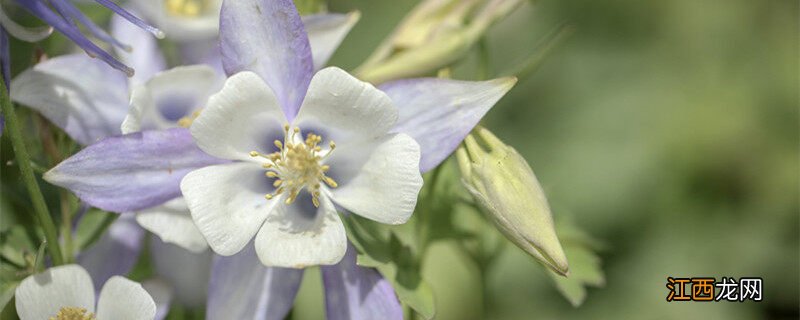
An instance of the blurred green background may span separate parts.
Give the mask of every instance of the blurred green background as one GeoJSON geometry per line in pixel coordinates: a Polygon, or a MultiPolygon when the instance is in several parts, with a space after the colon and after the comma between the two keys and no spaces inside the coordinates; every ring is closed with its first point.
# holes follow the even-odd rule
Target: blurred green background
{"type": "MultiPolygon", "coordinates": [[[[538,71],[522,81],[490,112],[484,124],[528,159],[550,198],[556,221],[569,214],[577,224],[605,242],[607,250],[600,252],[607,277],[604,288],[590,290],[584,306],[574,308],[558,294],[541,267],[518,250],[505,250],[497,267],[490,273],[490,319],[572,318],[708,318],[753,319],[798,317],[800,278],[798,159],[798,1],[706,0],[641,1],[637,0],[546,0],[527,5],[491,29],[488,38],[490,66],[494,76],[510,74],[534,50],[541,39],[563,22],[575,27],[575,32],[550,55],[538,71]],[[763,302],[666,303],[666,277],[764,277],[763,302]]],[[[482,316],[476,269],[452,244],[442,243],[431,250],[425,270],[436,294],[439,319],[470,319],[482,316]]],[[[332,11],[360,10],[363,17],[336,54],[332,64],[350,68],[357,66],[417,1],[333,0],[330,4],[332,11]]],[[[455,78],[474,79],[475,56],[457,65],[455,78]]]]}

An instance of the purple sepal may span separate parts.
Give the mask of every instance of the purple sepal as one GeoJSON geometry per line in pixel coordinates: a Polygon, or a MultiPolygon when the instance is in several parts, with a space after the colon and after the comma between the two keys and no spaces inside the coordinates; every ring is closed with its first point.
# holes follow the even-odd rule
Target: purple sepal
{"type": "Polygon", "coordinates": [[[77,256],[77,262],[87,270],[92,278],[97,293],[109,278],[116,275],[125,275],[130,272],[138,259],[144,234],[144,230],[136,223],[132,213],[122,215],[114,222],[97,242],[77,256]]]}
{"type": "Polygon", "coordinates": [[[220,20],[220,47],[224,69],[229,76],[242,71],[251,71],[261,76],[273,91],[279,101],[288,121],[292,121],[297,113],[304,98],[313,74],[313,62],[309,40],[300,17],[292,0],[237,0],[223,2],[220,20]]]}
{"type": "Polygon", "coordinates": [[[421,148],[420,171],[425,172],[435,167],[450,155],[486,113],[517,81],[513,78],[504,78],[478,82],[431,78],[422,78],[393,81],[379,86],[392,100],[399,112],[399,119],[393,131],[408,134],[418,142],[421,148]]]}
{"type": "Polygon", "coordinates": [[[344,258],[338,264],[330,266],[320,266],[324,283],[327,319],[331,320],[360,319],[403,319],[402,307],[390,283],[386,280],[373,268],[360,267],[356,263],[356,251],[352,245],[348,243],[348,250],[344,258]]]}
{"type": "Polygon", "coordinates": [[[71,190],[82,200],[91,205],[112,212],[126,212],[139,210],[161,204],[180,195],[180,180],[189,172],[200,167],[228,162],[207,155],[198,148],[188,130],[182,128],[160,131],[146,131],[106,138],[83,149],[44,174],[44,179],[51,183],[71,190]]]}
{"type": "Polygon", "coordinates": [[[229,257],[215,256],[209,283],[209,295],[206,315],[206,319],[284,319],[292,307],[302,279],[303,270],[271,267],[265,267],[259,260],[255,252],[254,245],[251,243],[238,253],[229,257]]]}

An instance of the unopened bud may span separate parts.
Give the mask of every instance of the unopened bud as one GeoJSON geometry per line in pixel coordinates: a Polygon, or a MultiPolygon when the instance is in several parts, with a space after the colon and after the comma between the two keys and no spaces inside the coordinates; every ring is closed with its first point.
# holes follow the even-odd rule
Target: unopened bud
{"type": "Polygon", "coordinates": [[[505,17],[525,0],[424,0],[412,10],[395,30],[362,65],[356,70],[356,74],[363,80],[376,83],[397,79],[424,75],[449,65],[465,56],[469,50],[483,35],[492,24],[505,17]]]}
{"type": "Polygon", "coordinates": [[[523,157],[513,148],[506,145],[486,129],[479,127],[466,138],[464,144],[456,152],[464,184],[480,207],[495,223],[501,232],[516,245],[557,273],[564,275],[568,275],[568,263],[556,233],[550,209],[543,191],[535,175],[523,157]]]}

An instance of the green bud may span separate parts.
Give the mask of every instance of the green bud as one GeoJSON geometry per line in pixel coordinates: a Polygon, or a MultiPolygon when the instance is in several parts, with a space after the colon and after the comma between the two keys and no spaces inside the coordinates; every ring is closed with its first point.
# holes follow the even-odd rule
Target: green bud
{"type": "Polygon", "coordinates": [[[424,0],[413,9],[395,30],[393,34],[383,42],[367,61],[354,72],[363,80],[376,83],[397,79],[424,75],[445,67],[464,57],[492,24],[505,17],[525,0],[424,0]]]}
{"type": "Polygon", "coordinates": [[[457,157],[464,184],[480,207],[494,221],[498,228],[509,240],[555,272],[567,276],[569,268],[566,257],[556,233],[550,209],[543,191],[535,175],[523,157],[513,148],[506,145],[485,128],[479,127],[465,139],[464,143],[457,151],[457,157]]]}

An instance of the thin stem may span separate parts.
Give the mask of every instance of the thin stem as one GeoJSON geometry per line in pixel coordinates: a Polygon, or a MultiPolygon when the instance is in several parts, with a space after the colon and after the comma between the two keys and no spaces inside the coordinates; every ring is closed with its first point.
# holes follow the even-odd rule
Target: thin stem
{"type": "Polygon", "coordinates": [[[490,74],[490,69],[489,62],[490,64],[489,56],[489,52],[488,43],[486,37],[482,37],[478,42],[478,47],[477,45],[478,53],[478,57],[477,80],[483,81],[489,78],[490,74]]]}
{"type": "Polygon", "coordinates": [[[431,214],[436,202],[434,195],[435,189],[441,174],[442,165],[435,168],[431,174],[431,177],[428,183],[427,189],[423,198],[424,202],[417,211],[416,232],[417,245],[419,261],[419,265],[421,266],[428,246],[430,227],[426,218],[427,215],[431,214]]]}
{"type": "MultiPolygon", "coordinates": [[[[0,106],[7,122],[8,132],[14,150],[16,161],[20,169],[22,179],[26,186],[32,202],[36,218],[43,230],[52,261],[54,265],[59,265],[63,264],[63,257],[59,245],[56,228],[50,215],[42,193],[35,178],[31,164],[29,155],[24,142],[20,126],[19,120],[9,99],[8,92],[2,88],[0,88],[0,106]]],[[[6,87],[4,81],[0,78],[0,87],[6,87]]]]}
{"type": "Polygon", "coordinates": [[[561,44],[576,30],[574,26],[563,24],[552,31],[543,39],[537,47],[536,52],[526,60],[522,66],[514,73],[520,81],[525,79],[537,70],[552,52],[556,48],[561,44]]]}
{"type": "Polygon", "coordinates": [[[61,231],[64,241],[64,253],[66,262],[72,262],[73,258],[73,252],[74,244],[72,234],[72,228],[73,212],[69,194],[63,190],[59,190],[59,196],[62,220],[61,231]]]}
{"type": "MultiPolygon", "coordinates": [[[[61,219],[61,235],[63,240],[62,247],[65,259],[65,263],[71,263],[73,260],[73,241],[72,230],[73,210],[68,191],[64,189],[59,189],[59,195],[61,219]]],[[[35,118],[41,142],[45,153],[49,159],[51,167],[55,165],[63,160],[63,156],[53,137],[53,132],[49,124],[39,115],[35,115],[35,118]]]]}

